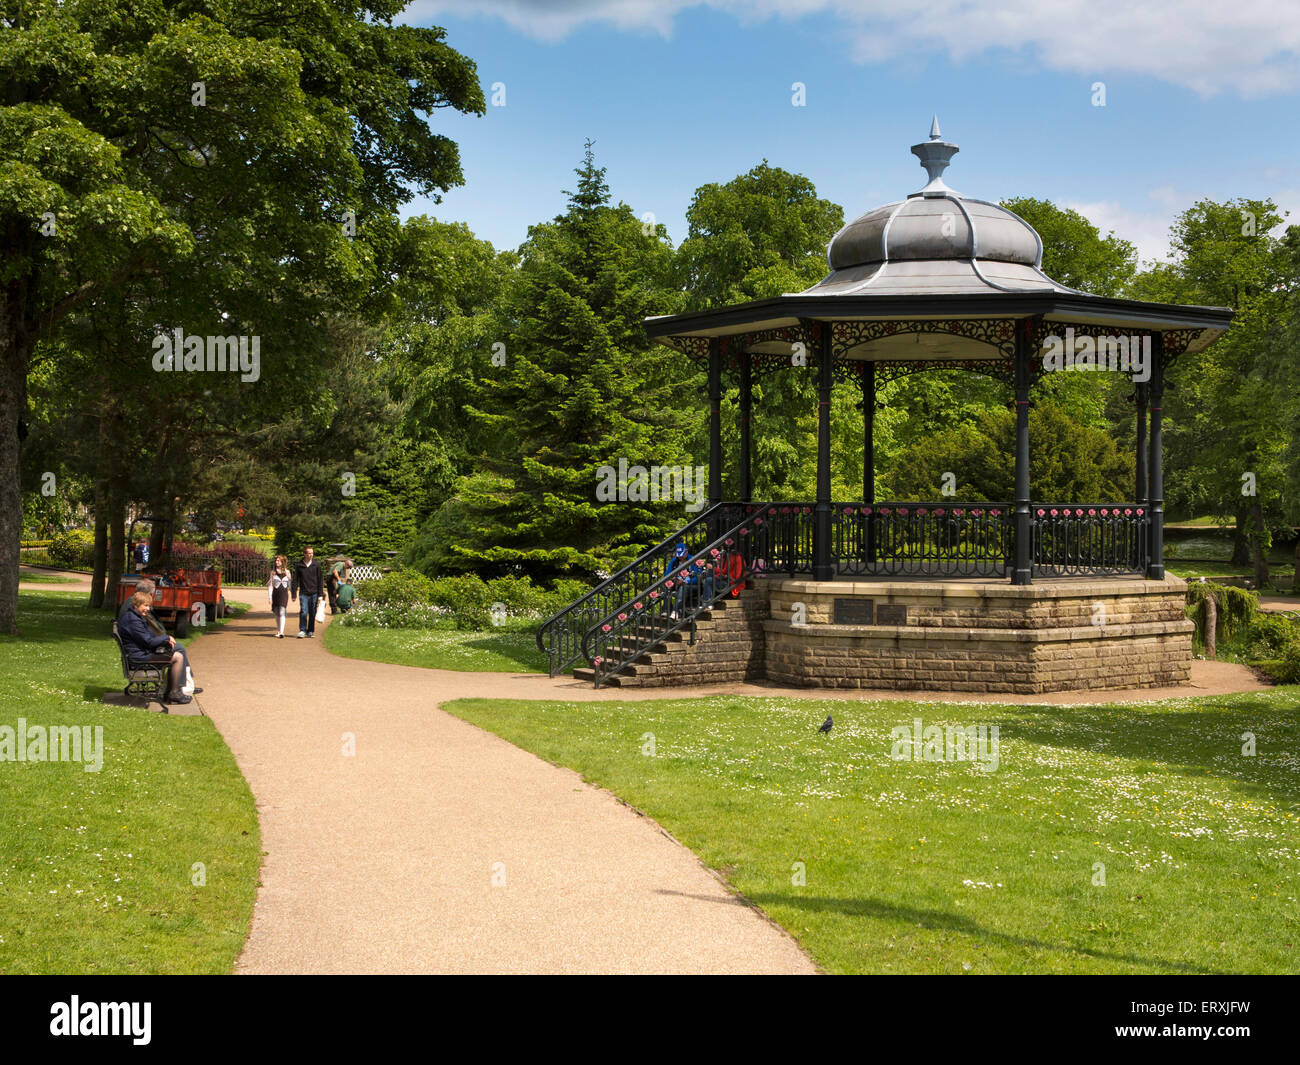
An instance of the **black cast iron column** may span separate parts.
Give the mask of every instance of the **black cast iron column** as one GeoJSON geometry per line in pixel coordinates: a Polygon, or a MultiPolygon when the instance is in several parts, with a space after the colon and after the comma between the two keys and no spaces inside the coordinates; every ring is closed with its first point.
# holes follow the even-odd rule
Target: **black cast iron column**
{"type": "Polygon", "coordinates": [[[721,339],[715,337],[708,340],[708,397],[710,413],[709,430],[709,482],[708,489],[710,506],[721,501],[722,468],[720,432],[720,411],[722,360],[721,339]]]}
{"type": "Polygon", "coordinates": [[[876,560],[876,518],[874,513],[875,495],[874,466],[874,418],[876,410],[876,395],[877,387],[876,364],[868,361],[862,368],[862,390],[864,425],[864,448],[863,501],[872,506],[872,513],[867,517],[866,538],[867,561],[873,564],[876,560]]]}
{"type": "Polygon", "coordinates": [[[1136,501],[1141,504],[1148,499],[1147,437],[1148,399],[1148,385],[1144,382],[1135,384],[1137,417],[1136,424],[1136,501]]]}
{"type": "MultiPolygon", "coordinates": [[[[1148,448],[1149,444],[1147,430],[1148,408],[1148,384],[1144,382],[1135,384],[1135,396],[1137,412],[1136,427],[1136,505],[1145,509],[1149,497],[1148,470],[1148,448]]],[[[1141,524],[1138,545],[1141,556],[1138,561],[1143,571],[1149,562],[1149,538],[1146,524],[1141,524]]]]}
{"type": "Polygon", "coordinates": [[[739,431],[739,480],[740,502],[752,502],[751,449],[752,384],[752,355],[747,351],[741,355],[739,409],[740,422],[739,431]]]}
{"type": "Polygon", "coordinates": [[[1012,585],[1029,585],[1032,581],[1032,534],[1030,504],[1029,449],[1028,416],[1029,403],[1031,342],[1035,324],[1035,319],[1027,318],[1018,322],[1014,356],[1016,431],[1015,477],[1013,524],[1015,546],[1012,585]]]}
{"type": "Polygon", "coordinates": [[[1150,407],[1149,480],[1148,512],[1150,521],[1149,530],[1149,550],[1146,574],[1148,579],[1163,580],[1165,575],[1163,563],[1163,483],[1162,460],[1162,413],[1164,386],[1163,373],[1163,334],[1158,332],[1152,335],[1152,372],[1148,387],[1150,407]]]}
{"type": "Polygon", "coordinates": [[[830,406],[833,382],[832,345],[832,331],[828,322],[814,323],[818,348],[818,445],[817,484],[814,533],[813,576],[815,580],[832,580],[835,573],[832,557],[832,517],[830,451],[830,406]]]}

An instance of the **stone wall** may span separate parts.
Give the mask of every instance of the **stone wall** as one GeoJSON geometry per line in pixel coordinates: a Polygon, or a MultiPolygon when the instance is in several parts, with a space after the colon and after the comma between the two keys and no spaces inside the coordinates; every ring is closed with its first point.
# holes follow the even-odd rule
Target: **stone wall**
{"type": "Polygon", "coordinates": [[[683,686],[765,679],[794,686],[1035,694],[1066,690],[1096,690],[1176,686],[1189,680],[1194,625],[1184,615],[1186,582],[1170,576],[1163,581],[1060,579],[1019,588],[1004,582],[924,581],[815,581],[784,578],[759,580],[737,599],[724,601],[698,622],[693,644],[688,633],[677,633],[629,665],[608,683],[636,687],[683,686]],[[870,600],[876,613],[881,605],[907,610],[896,624],[834,625],[835,599],[870,600]]]}
{"type": "Polygon", "coordinates": [[[1194,625],[1184,617],[1185,582],[1172,577],[1162,581],[1051,581],[1025,587],[977,582],[817,582],[779,579],[768,581],[770,604],[765,660],[769,679],[797,686],[934,690],[1032,694],[1060,691],[1176,686],[1189,680],[1194,625]],[[907,608],[905,622],[891,625],[835,625],[832,619],[836,599],[871,598],[875,604],[907,608]]]}

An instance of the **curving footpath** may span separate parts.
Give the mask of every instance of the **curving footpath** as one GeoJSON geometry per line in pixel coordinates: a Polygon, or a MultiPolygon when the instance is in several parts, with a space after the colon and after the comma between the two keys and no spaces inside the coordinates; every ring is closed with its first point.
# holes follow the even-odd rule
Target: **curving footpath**
{"type": "Polygon", "coordinates": [[[205,688],[201,703],[228,743],[257,800],[265,855],[252,929],[236,971],[250,973],[811,973],[816,968],[790,937],[734,895],[688,851],[612,795],[436,708],[444,700],[465,696],[544,697],[554,695],[549,678],[442,672],[330,656],[316,640],[273,639],[269,612],[264,606],[197,642],[191,658],[205,688]]]}

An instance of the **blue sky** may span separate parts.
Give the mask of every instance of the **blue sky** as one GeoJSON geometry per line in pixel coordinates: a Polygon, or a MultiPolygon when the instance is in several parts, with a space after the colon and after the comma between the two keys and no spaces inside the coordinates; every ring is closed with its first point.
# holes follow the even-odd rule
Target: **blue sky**
{"type": "Polygon", "coordinates": [[[1171,218],[1198,198],[1271,197],[1300,223],[1300,4],[1094,0],[880,0],[866,5],[843,0],[725,0],[687,5],[676,0],[483,0],[474,4],[416,0],[403,18],[412,24],[446,26],[450,45],[475,60],[486,95],[503,83],[506,103],[477,118],[440,111],[431,123],[459,143],[467,182],[437,204],[417,199],[407,211],[462,222],[498,247],[518,246],[530,225],[561,212],[588,137],[616,198],[665,224],[675,245],[686,235],[685,211],[698,185],[729,180],[762,160],[808,175],[821,195],[845,206],[846,219],[921,188],[925,174],[908,148],[928,135],[931,114],[937,112],[945,138],[962,146],[944,180],[963,194],[990,200],[1022,195],[1051,199],[1134,242],[1144,258],[1164,257],[1171,218]],[[806,106],[792,106],[793,83],[806,85],[806,106]],[[1105,84],[1105,107],[1093,106],[1093,84],[1105,84]]]}

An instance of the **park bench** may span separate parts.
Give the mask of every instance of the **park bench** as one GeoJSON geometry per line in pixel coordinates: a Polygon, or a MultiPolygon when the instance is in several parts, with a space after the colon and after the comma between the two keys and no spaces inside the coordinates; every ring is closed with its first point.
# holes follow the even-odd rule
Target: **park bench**
{"type": "Polygon", "coordinates": [[[161,698],[167,690],[171,653],[150,655],[141,665],[132,666],[118,629],[118,623],[114,621],[112,627],[112,634],[119,651],[123,675],[127,683],[122,691],[129,698],[137,695],[161,698]]]}

